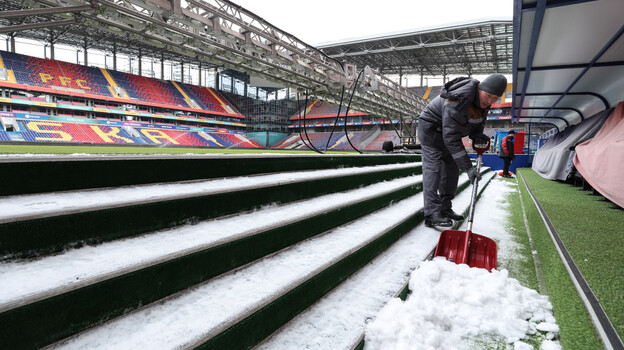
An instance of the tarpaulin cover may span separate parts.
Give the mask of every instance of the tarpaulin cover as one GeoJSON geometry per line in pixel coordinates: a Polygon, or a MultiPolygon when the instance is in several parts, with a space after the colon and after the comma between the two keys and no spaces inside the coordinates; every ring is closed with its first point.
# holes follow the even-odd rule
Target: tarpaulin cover
{"type": "Polygon", "coordinates": [[[536,152],[533,160],[532,169],[537,173],[544,178],[552,180],[565,180],[571,168],[574,152],[570,148],[587,140],[592,138],[600,129],[615,108],[612,108],[601,112],[585,120],[578,124],[568,127],[563,131],[554,135],[536,152]]]}
{"type": "Polygon", "coordinates": [[[586,141],[576,147],[576,154],[574,160],[574,164],[578,170],[592,187],[604,196],[619,206],[624,208],[624,187],[622,184],[622,174],[624,174],[624,102],[620,102],[619,104],[610,116],[605,122],[594,138],[586,141]]]}

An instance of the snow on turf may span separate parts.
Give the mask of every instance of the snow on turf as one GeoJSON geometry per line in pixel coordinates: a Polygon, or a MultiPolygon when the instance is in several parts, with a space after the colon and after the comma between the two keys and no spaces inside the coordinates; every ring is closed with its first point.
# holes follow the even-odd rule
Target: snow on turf
{"type": "Polygon", "coordinates": [[[392,300],[384,307],[375,320],[368,325],[366,333],[365,349],[468,349],[466,339],[481,335],[498,336],[510,344],[536,333],[539,328],[552,333],[558,331],[548,298],[531,289],[521,286],[517,280],[509,277],[507,270],[489,272],[485,269],[471,268],[464,264],[458,265],[447,261],[443,258],[437,258],[431,261],[424,262],[412,274],[410,281],[411,293],[405,302],[397,298],[392,300]]]}

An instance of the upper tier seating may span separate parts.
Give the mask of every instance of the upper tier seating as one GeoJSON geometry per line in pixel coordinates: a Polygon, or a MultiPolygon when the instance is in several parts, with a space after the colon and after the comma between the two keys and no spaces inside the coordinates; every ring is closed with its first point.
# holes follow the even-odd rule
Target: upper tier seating
{"type": "MultiPolygon", "coordinates": [[[[338,106],[336,106],[320,102],[315,101],[306,113],[306,116],[311,116],[330,115],[335,116],[338,112],[338,106]]],[[[342,106],[340,115],[344,115],[345,110],[342,106]]],[[[301,112],[302,117],[304,112],[301,112]]]]}
{"type": "Polygon", "coordinates": [[[216,92],[209,88],[196,86],[192,85],[183,84],[179,84],[188,96],[194,100],[204,109],[218,112],[227,113],[219,101],[213,96],[211,92],[216,92]]]}
{"type": "MultiPolygon", "coordinates": [[[[335,117],[338,113],[338,106],[333,105],[325,103],[318,101],[312,101],[308,106],[305,115],[306,119],[308,118],[325,117],[335,117]]],[[[302,109],[289,118],[291,120],[296,120],[304,118],[303,109],[302,109]]],[[[347,111],[347,110],[343,105],[340,109],[340,116],[343,117],[347,111]]],[[[364,113],[356,112],[350,109],[348,115],[361,115],[364,113]]]]}
{"type": "Polygon", "coordinates": [[[107,96],[111,97],[106,80],[100,70],[95,68],[81,66],[56,60],[44,59],[3,51],[0,51],[2,59],[6,68],[13,71],[17,83],[26,85],[30,85],[44,87],[56,87],[76,89],[92,94],[107,96]]]}
{"type": "Polygon", "coordinates": [[[61,71],[64,75],[63,76],[69,77],[79,85],[85,87],[83,81],[87,83],[86,86],[90,87],[90,89],[86,89],[89,93],[107,96],[112,96],[108,88],[108,83],[100,69],[92,67],[88,67],[60,61],[56,61],[61,71]]]}
{"type": "Polygon", "coordinates": [[[130,98],[138,100],[168,105],[189,107],[184,101],[184,97],[171,83],[158,80],[137,75],[112,71],[109,72],[117,84],[126,91],[130,98]]]}
{"type": "Polygon", "coordinates": [[[217,91],[209,88],[177,83],[182,92],[170,81],[163,81],[138,75],[131,74],[78,65],[66,62],[48,59],[43,59],[4,51],[0,51],[0,55],[6,68],[13,71],[17,83],[27,85],[48,88],[56,88],[59,94],[63,94],[64,89],[75,89],[86,93],[108,97],[126,98],[126,96],[113,95],[111,91],[111,85],[116,84],[124,90],[130,98],[136,101],[155,103],[176,108],[195,108],[186,99],[185,94],[196,102],[199,108],[211,112],[240,115],[217,91]],[[110,84],[105,76],[107,72],[114,81],[110,84]]]}
{"type": "Polygon", "coordinates": [[[431,100],[432,100],[440,94],[442,87],[443,86],[433,86],[428,96],[428,99],[431,100]]]}
{"type": "Polygon", "coordinates": [[[422,98],[427,90],[429,88],[426,86],[422,86],[420,87],[413,87],[409,88],[410,91],[418,96],[422,98]]]}

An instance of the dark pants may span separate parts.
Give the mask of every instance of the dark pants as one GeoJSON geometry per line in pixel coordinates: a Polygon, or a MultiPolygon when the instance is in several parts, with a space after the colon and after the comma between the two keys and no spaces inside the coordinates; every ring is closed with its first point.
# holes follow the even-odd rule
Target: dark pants
{"type": "Polygon", "coordinates": [[[422,149],[423,194],[424,200],[424,212],[425,216],[429,216],[433,214],[439,214],[443,210],[451,209],[452,204],[452,200],[455,196],[458,184],[459,170],[458,166],[443,142],[441,126],[420,119],[417,133],[422,149]]]}
{"type": "Polygon", "coordinates": [[[503,175],[509,175],[509,168],[512,161],[512,159],[508,157],[503,157],[504,164],[503,169],[503,175]]]}

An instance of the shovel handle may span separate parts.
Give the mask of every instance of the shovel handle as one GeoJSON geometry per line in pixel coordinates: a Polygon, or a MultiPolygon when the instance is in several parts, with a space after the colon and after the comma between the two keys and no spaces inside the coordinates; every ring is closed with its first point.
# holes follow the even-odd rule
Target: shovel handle
{"type": "MultiPolygon", "coordinates": [[[[478,178],[476,178],[472,190],[471,200],[469,209],[468,222],[468,232],[472,231],[472,226],[474,215],[474,211],[476,203],[476,199],[478,192],[478,178]]],[[[479,143],[473,141],[472,148],[476,151],[478,155],[477,160],[477,173],[480,173],[481,169],[482,159],[482,154],[490,148],[490,140],[487,138],[487,142],[479,143]]]]}
{"type": "Polygon", "coordinates": [[[479,155],[481,155],[487,151],[490,147],[490,141],[488,138],[486,143],[482,142],[478,143],[474,141],[473,140],[472,147],[476,152],[479,155]]]}

